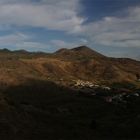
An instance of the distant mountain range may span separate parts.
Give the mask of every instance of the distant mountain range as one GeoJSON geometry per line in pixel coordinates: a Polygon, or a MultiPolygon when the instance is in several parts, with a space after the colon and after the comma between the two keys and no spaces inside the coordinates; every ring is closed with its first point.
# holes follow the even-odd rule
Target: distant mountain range
{"type": "Polygon", "coordinates": [[[59,81],[59,80],[68,82],[74,80],[80,79],[82,80],[86,80],[99,83],[103,83],[107,82],[107,83],[127,81],[133,82],[137,80],[137,76],[140,75],[140,61],[133,60],[128,58],[111,58],[103,55],[85,46],[81,46],[76,48],[70,49],[61,49],[52,54],[40,52],[33,53],[25,51],[25,50],[14,51],[10,51],[6,49],[0,50],[0,84],[6,85],[13,84],[17,84],[22,83],[30,79],[35,79],[48,80],[59,81]]]}

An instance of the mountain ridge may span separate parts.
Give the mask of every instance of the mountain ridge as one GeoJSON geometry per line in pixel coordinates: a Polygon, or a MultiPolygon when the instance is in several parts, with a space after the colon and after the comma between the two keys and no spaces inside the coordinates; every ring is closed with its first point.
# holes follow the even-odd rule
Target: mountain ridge
{"type": "Polygon", "coordinates": [[[64,82],[66,81],[70,82],[70,81],[79,79],[89,81],[100,83],[107,83],[127,81],[131,82],[135,82],[138,80],[136,75],[140,75],[140,62],[132,59],[118,58],[111,58],[103,55],[85,46],[80,46],[80,47],[69,49],[62,49],[55,52],[51,54],[43,53],[29,53],[31,52],[26,53],[22,51],[23,52],[17,53],[16,51],[12,51],[12,53],[9,53],[9,51],[3,51],[5,52],[0,51],[0,72],[2,73],[0,76],[0,83],[13,84],[17,84],[22,83],[28,80],[29,79],[38,79],[58,81],[62,78],[64,82]]]}

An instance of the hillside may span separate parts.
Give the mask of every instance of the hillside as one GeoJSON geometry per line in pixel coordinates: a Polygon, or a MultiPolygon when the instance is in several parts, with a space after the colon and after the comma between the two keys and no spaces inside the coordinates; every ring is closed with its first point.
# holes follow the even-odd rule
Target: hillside
{"type": "Polygon", "coordinates": [[[136,75],[140,75],[140,62],[135,60],[122,58],[110,58],[99,53],[85,46],[75,48],[71,49],[63,49],[59,50],[56,52],[51,54],[41,53],[30,53],[23,50],[19,51],[15,51],[3,50],[0,51],[0,73],[1,71],[0,79],[0,83],[3,84],[16,84],[22,83],[24,82],[29,80],[27,79],[37,79],[58,81],[62,78],[65,83],[65,81],[69,81],[81,79],[82,80],[86,80],[98,83],[107,83],[127,81],[134,82],[138,79],[136,75]]]}
{"type": "Polygon", "coordinates": [[[140,135],[139,131],[140,127],[140,88],[132,83],[138,83],[140,67],[140,62],[130,59],[118,58],[111,58],[104,56],[89,48],[84,46],[72,49],[62,49],[52,54],[42,53],[31,53],[23,50],[17,51],[1,50],[0,53],[0,136],[2,140],[79,140],[84,140],[114,139],[139,139],[140,135]],[[83,86],[71,85],[71,81],[82,81],[80,82],[88,85],[83,86]],[[94,84],[94,86],[90,87],[93,83],[100,83],[100,85],[94,84]],[[109,84],[107,83],[113,84],[108,86],[102,84],[109,84]],[[113,83],[115,82],[125,82],[123,83],[113,83]]]}

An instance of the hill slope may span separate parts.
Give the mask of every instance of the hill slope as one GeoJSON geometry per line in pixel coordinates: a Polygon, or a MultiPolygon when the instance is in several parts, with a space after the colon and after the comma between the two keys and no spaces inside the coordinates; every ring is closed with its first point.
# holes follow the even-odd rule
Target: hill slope
{"type": "Polygon", "coordinates": [[[18,84],[26,81],[29,79],[39,79],[46,80],[50,79],[56,81],[61,79],[69,81],[78,79],[87,80],[95,82],[112,82],[129,81],[133,82],[137,80],[137,76],[135,75],[140,75],[140,62],[131,59],[127,59],[121,58],[123,59],[111,58],[107,57],[85,46],[75,48],[71,49],[62,49],[57,51],[57,52],[50,54],[40,53],[18,52],[9,52],[8,50],[4,51],[0,51],[0,73],[1,71],[0,79],[0,83],[3,84],[18,84]]]}

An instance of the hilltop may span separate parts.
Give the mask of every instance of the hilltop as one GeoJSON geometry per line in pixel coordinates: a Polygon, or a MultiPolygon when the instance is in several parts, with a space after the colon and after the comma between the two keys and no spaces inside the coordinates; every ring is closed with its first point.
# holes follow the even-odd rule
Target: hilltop
{"type": "Polygon", "coordinates": [[[82,60],[82,59],[84,60],[96,58],[97,59],[105,58],[105,56],[93,50],[86,46],[79,46],[81,47],[71,48],[73,49],[68,49],[64,48],[59,50],[52,54],[55,56],[59,58],[74,60],[79,60],[77,59],[82,60]]]}

